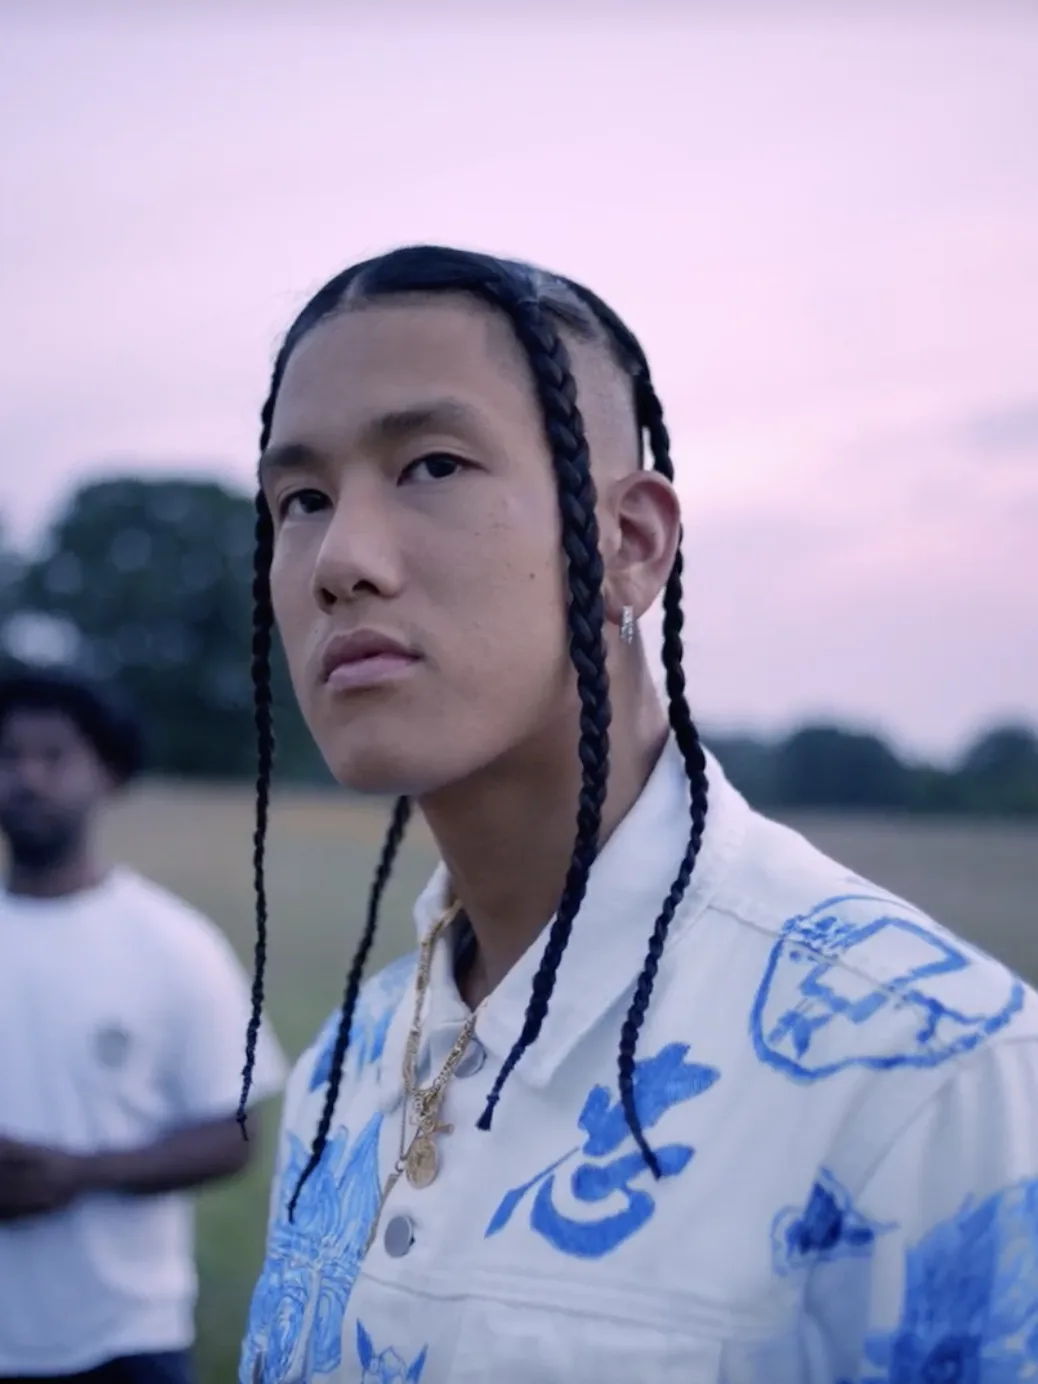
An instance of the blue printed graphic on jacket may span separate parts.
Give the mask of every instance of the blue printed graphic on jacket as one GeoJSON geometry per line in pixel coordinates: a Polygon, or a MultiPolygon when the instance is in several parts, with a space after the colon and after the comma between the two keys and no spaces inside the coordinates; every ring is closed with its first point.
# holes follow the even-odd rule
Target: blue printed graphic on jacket
{"type": "Polygon", "coordinates": [[[869,1218],[854,1206],[849,1193],[829,1170],[821,1169],[805,1205],[801,1208],[786,1207],[775,1216],[771,1232],[774,1269],[782,1277],[804,1269],[809,1269],[816,1264],[848,1257],[867,1257],[872,1253],[877,1236],[894,1228],[892,1224],[882,1224],[869,1218]]]}
{"type": "Polygon", "coordinates": [[[773,950],[751,1012],[750,1031],[759,1059],[798,1081],[817,1081],[854,1066],[876,1069],[932,1067],[971,1050],[1005,1026],[1022,1006],[1024,990],[1018,979],[992,961],[980,969],[955,939],[937,932],[922,919],[905,916],[906,907],[882,896],[848,895],[826,900],[806,915],[789,920],[773,950]],[[874,1021],[900,1010],[914,1016],[914,1028],[891,1047],[891,1026],[874,1021]],[[898,958],[897,970],[890,975],[890,957],[898,958]]]}
{"type": "Polygon", "coordinates": [[[423,1347],[415,1358],[408,1364],[398,1351],[391,1347],[377,1354],[371,1339],[363,1324],[357,1321],[357,1351],[362,1370],[361,1384],[419,1384],[426,1360],[427,1348],[423,1347]]]}
{"type": "MultiPolygon", "coordinates": [[[[562,1253],[583,1258],[599,1258],[612,1252],[648,1222],[655,1210],[654,1196],[642,1186],[631,1186],[637,1179],[652,1186],[653,1178],[630,1135],[620,1101],[611,1099],[610,1089],[599,1085],[591,1089],[577,1123],[587,1136],[583,1144],[568,1151],[525,1184],[506,1193],[485,1231],[486,1238],[502,1231],[526,1196],[536,1188],[529,1215],[529,1226],[562,1253]],[[626,1207],[595,1219],[573,1219],[557,1209],[554,1198],[557,1171],[580,1153],[585,1156],[572,1173],[569,1186],[577,1201],[590,1207],[622,1197],[626,1207]],[[600,1161],[619,1153],[611,1162],[600,1161]]],[[[688,1044],[670,1043],[655,1056],[636,1062],[633,1083],[635,1106],[646,1133],[674,1106],[703,1094],[720,1078],[715,1068],[687,1061],[688,1044]]],[[[664,1179],[681,1174],[695,1154],[692,1146],[677,1142],[654,1149],[664,1179]]]]}
{"type": "Polygon", "coordinates": [[[875,1373],[867,1372],[861,1384],[944,1384],[1001,1384],[1038,1378],[1038,1179],[1027,1179],[978,1202],[969,1202],[954,1216],[932,1230],[907,1253],[900,1322],[892,1332],[871,1336],[865,1354],[875,1373]]]}
{"type": "MultiPolygon", "coordinates": [[[[415,954],[411,953],[398,959],[383,969],[364,986],[352,1023],[348,1055],[351,1072],[357,1073],[381,1060],[389,1028],[415,970],[415,954]]],[[[341,1018],[337,1012],[327,1021],[316,1043],[318,1054],[311,1074],[309,1087],[311,1091],[322,1088],[329,1080],[336,1036],[341,1018]]]]}
{"type": "Polygon", "coordinates": [[[302,1191],[292,1224],[287,1219],[287,1206],[310,1152],[294,1134],[289,1133],[290,1154],[278,1188],[279,1210],[271,1229],[266,1260],[252,1299],[240,1373],[241,1384],[280,1384],[289,1379],[307,1379],[335,1371],[342,1362],[342,1336],[346,1310],[379,1201],[379,1139],[382,1116],[375,1114],[351,1145],[345,1127],[330,1138],[321,1160],[302,1191]]]}

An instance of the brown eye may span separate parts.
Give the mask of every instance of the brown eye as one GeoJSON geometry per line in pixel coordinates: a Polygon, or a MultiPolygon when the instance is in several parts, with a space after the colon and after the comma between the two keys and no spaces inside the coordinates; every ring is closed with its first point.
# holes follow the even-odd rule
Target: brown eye
{"type": "Polygon", "coordinates": [[[278,507],[278,515],[281,520],[311,516],[324,510],[330,502],[323,493],[314,489],[300,489],[288,493],[279,500],[278,507]]]}
{"type": "Polygon", "coordinates": [[[456,474],[466,466],[465,462],[447,453],[431,453],[417,459],[408,465],[401,474],[401,481],[412,481],[419,484],[427,484],[431,482],[445,480],[456,474]]]}

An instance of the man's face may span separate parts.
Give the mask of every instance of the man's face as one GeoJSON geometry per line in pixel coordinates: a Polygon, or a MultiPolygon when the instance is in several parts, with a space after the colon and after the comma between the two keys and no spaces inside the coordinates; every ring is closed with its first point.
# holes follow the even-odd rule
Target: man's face
{"type": "Polygon", "coordinates": [[[40,864],[58,863],[78,845],[89,827],[91,817],[112,787],[110,775],[75,722],[62,711],[13,708],[0,723],[0,829],[15,857],[40,864]]]}
{"type": "Polygon", "coordinates": [[[462,298],[443,297],[367,305],[329,318],[306,335],[287,364],[260,477],[276,531],[270,590],[299,705],[335,777],[359,791],[423,795],[474,774],[562,722],[576,721],[574,684],[566,640],[566,600],[556,483],[527,364],[504,319],[462,298]]]}

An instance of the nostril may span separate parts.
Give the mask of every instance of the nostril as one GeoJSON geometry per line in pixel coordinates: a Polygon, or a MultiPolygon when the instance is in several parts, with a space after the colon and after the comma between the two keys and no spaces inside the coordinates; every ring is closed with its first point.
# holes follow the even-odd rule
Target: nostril
{"type": "Polygon", "coordinates": [[[378,587],[373,583],[365,578],[356,583],[351,590],[351,596],[364,595],[374,595],[376,596],[380,594],[378,587]]]}

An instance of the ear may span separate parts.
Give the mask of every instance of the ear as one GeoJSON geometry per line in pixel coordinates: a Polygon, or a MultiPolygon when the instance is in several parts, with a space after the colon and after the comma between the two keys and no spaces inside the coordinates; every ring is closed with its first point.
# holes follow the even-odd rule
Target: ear
{"type": "Polygon", "coordinates": [[[663,590],[672,568],[679,545],[681,526],[680,506],[674,487],[667,479],[652,471],[640,471],[624,475],[613,483],[605,497],[602,550],[604,567],[603,594],[607,620],[619,625],[623,606],[631,607],[637,620],[647,611],[663,590]]]}
{"type": "Polygon", "coordinates": [[[373,1344],[362,1323],[358,1319],[357,1324],[357,1347],[358,1357],[363,1369],[366,1371],[370,1365],[374,1355],[373,1344]]]}

